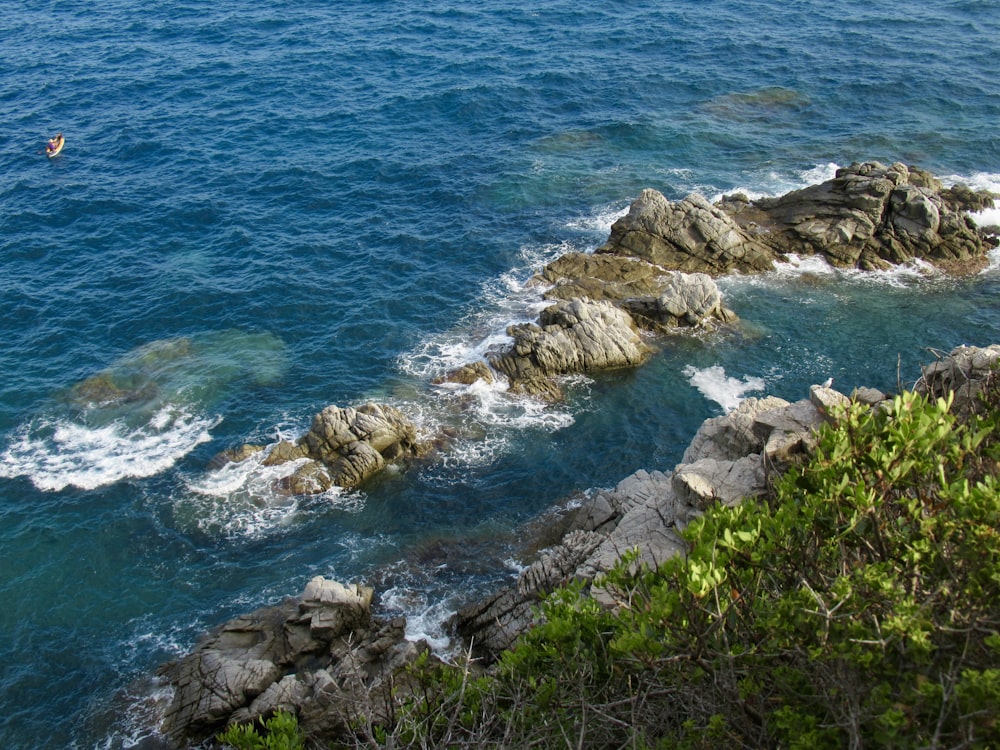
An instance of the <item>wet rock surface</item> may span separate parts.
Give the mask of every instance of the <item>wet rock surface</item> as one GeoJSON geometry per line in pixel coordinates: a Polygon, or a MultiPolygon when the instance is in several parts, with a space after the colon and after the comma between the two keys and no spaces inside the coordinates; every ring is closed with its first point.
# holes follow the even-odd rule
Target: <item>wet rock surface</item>
{"type": "Polygon", "coordinates": [[[208,636],[191,654],[162,668],[161,673],[175,690],[163,720],[163,733],[178,748],[207,739],[231,724],[271,717],[279,709],[295,713],[303,730],[313,736],[334,737],[346,731],[357,717],[379,718],[387,708],[390,691],[402,687],[393,677],[428,648],[425,644],[406,641],[404,619],[383,620],[371,615],[373,589],[314,577],[299,597],[232,619],[208,636]]]}
{"type": "MultiPolygon", "coordinates": [[[[431,447],[419,441],[415,426],[395,407],[382,404],[368,403],[356,408],[328,406],[315,416],[308,432],[296,441],[282,441],[273,446],[263,461],[264,466],[276,466],[291,462],[299,462],[293,472],[282,480],[280,489],[287,494],[304,495],[321,493],[335,486],[348,489],[357,487],[385,468],[391,462],[425,455],[431,447]]],[[[246,445],[220,454],[212,462],[213,468],[219,468],[229,461],[243,461],[264,448],[246,445]]]]}
{"type": "Polygon", "coordinates": [[[878,270],[919,258],[952,270],[980,270],[986,263],[986,251],[997,243],[969,218],[968,211],[992,207],[995,196],[960,186],[944,189],[938,180],[923,170],[898,163],[886,166],[873,161],[840,168],[833,179],[775,198],[752,201],[741,195],[728,196],[714,205],[697,194],[673,203],[655,190],[645,189],[632,205],[627,215],[614,223],[609,239],[597,253],[641,258],[664,268],[719,276],[730,272],[753,273],[770,270],[776,261],[790,254],[821,255],[833,265],[878,270]]]}

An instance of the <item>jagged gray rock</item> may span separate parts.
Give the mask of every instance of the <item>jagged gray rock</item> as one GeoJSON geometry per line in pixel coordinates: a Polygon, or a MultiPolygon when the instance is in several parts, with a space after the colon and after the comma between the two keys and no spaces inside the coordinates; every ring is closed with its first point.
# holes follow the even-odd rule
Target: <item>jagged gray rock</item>
{"type": "MultiPolygon", "coordinates": [[[[336,485],[346,489],[355,488],[394,461],[424,455],[430,448],[418,439],[415,426],[395,407],[382,404],[368,403],[356,408],[328,406],[315,416],[309,431],[296,441],[282,441],[272,447],[263,463],[269,467],[291,462],[300,462],[292,474],[282,479],[280,489],[289,494],[303,495],[321,493],[336,485]]],[[[242,460],[263,449],[258,446],[244,446],[213,458],[212,466],[218,468],[228,460],[242,460]]]]}
{"type": "Polygon", "coordinates": [[[627,215],[614,223],[608,241],[596,252],[636,257],[665,268],[687,272],[702,272],[717,276],[733,271],[748,273],[766,271],[773,267],[774,251],[760,240],[742,229],[729,214],[700,195],[694,194],[680,201],[671,202],[657,191],[646,188],[632,204],[627,215]]]}
{"type": "Polygon", "coordinates": [[[175,692],[163,720],[164,735],[178,748],[207,739],[229,724],[266,718],[279,709],[295,712],[304,731],[317,736],[337,737],[359,716],[382,717],[390,705],[390,690],[399,689],[403,683],[392,678],[427,649],[426,644],[415,644],[405,640],[405,619],[381,620],[371,616],[372,589],[316,577],[309,582],[300,597],[230,620],[181,660],[164,666],[161,671],[175,692]]]}
{"type": "MultiPolygon", "coordinates": [[[[813,385],[807,398],[793,403],[774,397],[744,399],[731,413],[704,421],[672,473],[639,471],[623,480],[613,491],[596,493],[576,513],[589,524],[587,532],[571,530],[564,541],[548,548],[542,568],[551,574],[522,574],[514,585],[460,611],[455,618],[456,631],[476,646],[478,655],[488,662],[517,638],[517,629],[533,626],[532,605],[565,579],[591,582],[591,596],[607,606],[617,605],[616,592],[604,589],[600,578],[628,553],[637,553],[634,564],[655,567],[685,549],[679,533],[688,522],[714,503],[731,505],[763,493],[770,475],[780,473],[815,449],[818,429],[825,421],[834,420],[851,399],[827,385],[813,385]],[[584,559],[572,570],[573,562],[584,559]]],[[[955,392],[955,409],[971,409],[985,382],[1000,365],[1000,344],[984,348],[962,346],[925,368],[914,390],[939,397],[955,392]]],[[[873,389],[856,389],[855,400],[877,409],[888,396],[873,389]]]]}
{"type": "Polygon", "coordinates": [[[765,474],[763,458],[760,454],[751,454],[734,461],[705,458],[690,464],[682,464],[674,471],[673,484],[678,498],[687,505],[703,509],[717,503],[729,506],[737,504],[743,500],[760,494],[765,486],[765,474]]]}
{"type": "MultiPolygon", "coordinates": [[[[769,473],[799,459],[815,446],[817,428],[847,402],[847,397],[828,386],[812,386],[808,398],[792,403],[774,397],[745,399],[732,413],[704,421],[674,472],[640,470],[622,480],[613,490],[592,492],[566,515],[565,533],[518,576],[514,584],[464,608],[453,617],[452,627],[487,664],[537,622],[536,606],[543,595],[572,580],[589,583],[591,596],[607,606],[620,606],[620,593],[605,587],[601,578],[628,553],[635,553],[633,564],[654,567],[685,551],[681,530],[712,503],[734,504],[764,491],[769,473]]],[[[282,708],[296,713],[303,728],[312,735],[333,740],[349,730],[356,718],[388,719],[388,712],[409,686],[402,669],[428,648],[405,640],[405,619],[379,620],[371,614],[372,590],[319,578],[311,580],[299,598],[231,620],[207,638],[190,654],[160,670],[175,691],[162,725],[167,737],[179,747],[208,737],[229,722],[256,720],[282,708]]],[[[924,370],[917,390],[939,396],[957,387],[970,404],[1000,360],[1000,344],[985,348],[959,347],[924,370]]],[[[879,392],[858,390],[875,409],[886,397],[879,392]]]]}
{"type": "Polygon", "coordinates": [[[850,399],[845,395],[828,386],[818,385],[812,385],[809,391],[809,401],[816,408],[817,412],[825,418],[835,417],[838,411],[842,410],[850,404],[850,399]]]}
{"type": "Polygon", "coordinates": [[[961,187],[943,190],[940,182],[922,170],[897,163],[887,167],[874,161],[839,169],[833,179],[776,198],[752,201],[741,195],[729,196],[714,205],[697,195],[673,203],[655,190],[644,189],[623,218],[614,223],[609,240],[596,252],[641,258],[666,268],[717,276],[731,272],[752,273],[771,269],[775,260],[793,253],[801,255],[820,254],[834,265],[874,270],[922,257],[949,270],[979,270],[985,263],[987,250],[997,243],[973,222],[966,212],[992,206],[995,196],[961,187]]]}
{"type": "Polygon", "coordinates": [[[586,580],[593,580],[613,567],[629,552],[638,553],[633,565],[654,568],[683,550],[683,543],[678,532],[698,510],[679,499],[673,487],[672,475],[664,472],[639,470],[621,481],[607,496],[611,505],[618,508],[618,514],[614,524],[606,523],[605,539],[591,554],[577,572],[578,576],[586,580]]]}
{"type": "Polygon", "coordinates": [[[534,607],[542,596],[568,580],[591,582],[591,595],[604,604],[615,604],[615,593],[602,588],[601,578],[628,553],[636,553],[633,564],[655,568],[686,548],[679,532],[708,506],[717,502],[731,505],[764,492],[769,472],[780,462],[788,463],[815,442],[815,430],[824,418],[811,400],[791,403],[776,397],[746,399],[730,413],[704,422],[673,473],[639,471],[621,481],[612,491],[595,493],[575,514],[590,525],[570,531],[563,540],[547,549],[540,560],[521,573],[515,584],[459,611],[453,621],[455,632],[471,644],[478,655],[486,661],[496,658],[520,633],[534,624],[534,607]]]}
{"type": "Polygon", "coordinates": [[[501,590],[492,596],[467,606],[452,619],[452,629],[473,646],[477,653],[488,654],[493,658],[512,645],[516,639],[536,622],[536,608],[543,595],[572,580],[577,569],[603,540],[603,536],[594,532],[577,529],[569,532],[559,545],[544,551],[539,558],[520,574],[515,585],[501,590]]]}
{"type": "MultiPolygon", "coordinates": [[[[455,373],[450,380],[469,383],[503,373],[516,391],[559,398],[558,375],[638,365],[650,354],[636,323],[656,330],[734,321],[710,275],[767,270],[784,253],[821,253],[834,264],[876,268],[918,257],[975,267],[992,243],[962,212],[993,206],[993,197],[958,187],[945,191],[929,174],[904,166],[867,163],[840,170],[832,181],[763,202],[732,195],[714,206],[696,195],[674,204],[655,191],[644,191],[595,255],[570,254],[545,268],[538,281],[552,285],[545,296],[556,301],[532,324],[511,327],[512,347],[455,373]]],[[[514,585],[458,612],[453,627],[488,661],[533,625],[538,598],[571,579],[587,581],[596,599],[612,605],[616,593],[601,588],[601,577],[628,553],[636,551],[635,564],[655,567],[685,550],[679,531],[713,502],[733,504],[762,492],[770,475],[813,449],[816,429],[848,399],[833,389],[813,386],[809,399],[790,404],[780,398],[746,399],[732,413],[704,422],[673,473],[637,471],[611,490],[594,493],[576,512],[570,530],[521,573],[514,585]]],[[[229,621],[185,658],[162,669],[175,691],[163,728],[177,744],[206,738],[230,721],[250,721],[284,707],[295,711],[306,731],[333,738],[359,716],[377,718],[392,705],[393,676],[427,647],[405,641],[405,620],[380,621],[371,616],[371,590],[314,578],[300,598],[229,621]]],[[[393,407],[369,403],[356,409],[331,406],[318,414],[306,436],[273,446],[265,463],[301,462],[283,488],[296,495],[358,485],[392,461],[424,452],[413,425],[393,407]]],[[[955,389],[957,405],[970,405],[1000,354],[1000,345],[985,349],[962,347],[925,369],[916,389],[938,396],[955,389]]],[[[262,448],[246,445],[217,460],[244,460],[262,448]]],[[[856,398],[876,405],[885,395],[858,390],[856,398]]]]}
{"type": "Polygon", "coordinates": [[[976,400],[988,376],[997,368],[1000,357],[1000,345],[995,344],[984,348],[964,345],[954,348],[949,354],[922,368],[921,376],[914,385],[914,391],[937,398],[945,397],[949,392],[954,392],[954,401],[953,408],[958,411],[965,411],[974,408],[976,400]]]}
{"type": "Polygon", "coordinates": [[[708,274],[676,272],[663,277],[658,294],[646,297],[635,297],[625,300],[620,304],[644,327],[659,331],[668,331],[682,327],[705,327],[720,323],[731,324],[737,322],[738,318],[735,313],[724,306],[721,292],[713,279],[708,274]]]}
{"type": "Polygon", "coordinates": [[[754,429],[763,415],[789,405],[787,401],[777,397],[769,396],[764,398],[748,398],[741,401],[737,408],[728,414],[706,420],[699,428],[682,457],[682,463],[691,463],[704,458],[713,458],[721,460],[736,460],[752,453],[760,452],[767,439],[754,429]]]}
{"type": "Polygon", "coordinates": [[[538,324],[513,325],[508,331],[515,341],[509,350],[490,358],[490,365],[509,379],[512,390],[543,396],[554,397],[560,392],[550,378],[560,375],[635,366],[643,362],[650,353],[649,347],[642,341],[635,323],[629,315],[607,301],[596,302],[585,299],[561,300],[541,312],[538,324]]]}

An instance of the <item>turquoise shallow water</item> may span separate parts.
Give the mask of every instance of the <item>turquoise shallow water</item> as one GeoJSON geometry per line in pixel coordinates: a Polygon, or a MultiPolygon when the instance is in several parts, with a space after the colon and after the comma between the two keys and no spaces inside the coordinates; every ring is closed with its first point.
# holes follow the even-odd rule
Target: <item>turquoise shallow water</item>
{"type": "Polygon", "coordinates": [[[16,2],[0,16],[4,64],[0,70],[0,526],[0,744],[8,748],[134,747],[152,734],[159,694],[148,679],[158,664],[188,649],[200,633],[227,617],[297,591],[316,573],[377,584],[385,607],[409,615],[412,631],[445,646],[439,624],[468,592],[512,574],[511,532],[518,523],[587,488],[609,486],[637,468],[672,468],[700,422],[743,394],[802,398],[808,385],[832,375],[842,388],[910,383],[935,349],[1000,341],[997,271],[956,282],[917,269],[882,275],[838,274],[806,264],[762,278],[725,280],[728,303],[746,322],[738,334],[664,341],[655,359],[640,370],[577,381],[566,404],[545,408],[491,391],[462,394],[434,391],[429,379],[501,342],[506,324],[535,316],[538,294],[524,283],[546,259],[603,243],[613,219],[648,185],[676,199],[690,192],[777,194],[830,176],[836,165],[862,159],[901,160],[980,187],[1000,188],[999,2],[989,0],[937,3],[759,2],[479,4],[383,2],[248,7],[230,0],[147,3],[117,0],[91,8],[58,1],[36,6],[16,2]],[[428,431],[447,424],[461,436],[445,457],[382,477],[359,493],[290,500],[274,496],[260,466],[214,475],[205,466],[220,449],[301,434],[320,407],[382,399],[405,409],[428,431]],[[38,153],[56,130],[68,143],[55,160],[38,153]],[[124,390],[111,402],[101,379],[111,378],[124,390]]]}

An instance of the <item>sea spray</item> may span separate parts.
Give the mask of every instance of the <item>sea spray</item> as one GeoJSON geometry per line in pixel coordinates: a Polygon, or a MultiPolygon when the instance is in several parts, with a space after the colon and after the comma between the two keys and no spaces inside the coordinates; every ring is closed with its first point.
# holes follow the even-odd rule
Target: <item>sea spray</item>
{"type": "Polygon", "coordinates": [[[760,377],[748,376],[741,379],[728,376],[724,368],[717,365],[700,369],[689,365],[683,368],[684,374],[688,376],[690,384],[696,388],[704,397],[719,404],[726,414],[736,408],[749,392],[761,392],[765,387],[765,381],[760,377]]]}
{"type": "Polygon", "coordinates": [[[94,428],[61,418],[40,417],[23,424],[13,436],[8,447],[0,455],[0,477],[27,476],[39,490],[54,492],[73,486],[87,491],[126,479],[136,479],[153,476],[170,468],[199,445],[211,440],[210,430],[221,421],[219,417],[191,415],[182,407],[167,404],[152,414],[147,424],[132,428],[120,420],[94,428]]]}

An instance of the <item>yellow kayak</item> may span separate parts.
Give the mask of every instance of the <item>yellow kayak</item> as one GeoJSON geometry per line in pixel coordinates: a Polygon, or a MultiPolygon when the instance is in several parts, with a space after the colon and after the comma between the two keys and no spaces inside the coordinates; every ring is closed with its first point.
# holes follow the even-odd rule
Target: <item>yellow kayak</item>
{"type": "Polygon", "coordinates": [[[65,137],[60,133],[48,141],[45,151],[48,157],[52,158],[60,153],[65,143],[65,137]]]}

